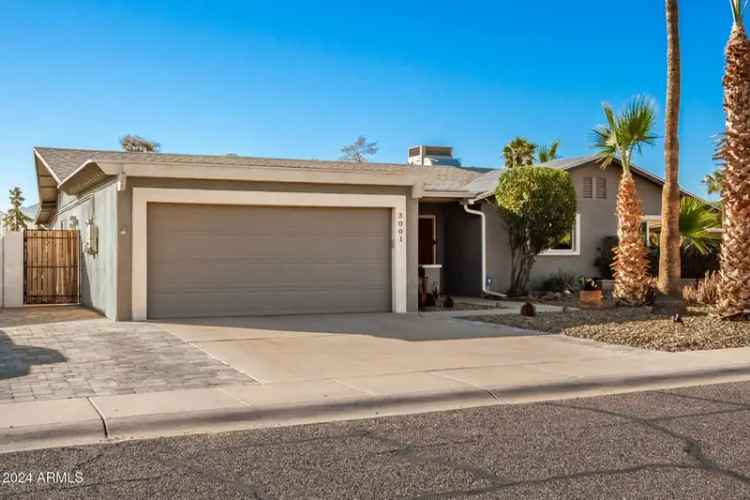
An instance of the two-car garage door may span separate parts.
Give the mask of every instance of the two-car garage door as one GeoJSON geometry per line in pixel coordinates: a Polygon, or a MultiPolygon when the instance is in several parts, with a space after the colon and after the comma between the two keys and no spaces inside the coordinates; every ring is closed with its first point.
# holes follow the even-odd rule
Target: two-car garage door
{"type": "Polygon", "coordinates": [[[158,204],[148,204],[147,262],[148,277],[147,304],[149,318],[391,311],[391,210],[383,208],[340,208],[158,204]]]}

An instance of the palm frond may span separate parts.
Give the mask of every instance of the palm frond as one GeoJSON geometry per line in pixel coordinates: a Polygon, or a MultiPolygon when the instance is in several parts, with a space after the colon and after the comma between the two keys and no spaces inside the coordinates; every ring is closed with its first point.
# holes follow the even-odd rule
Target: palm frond
{"type": "Polygon", "coordinates": [[[655,104],[652,98],[644,96],[635,96],[626,106],[619,120],[623,135],[623,143],[631,145],[636,150],[640,153],[643,145],[652,145],[658,137],[652,132],[655,121],[655,104]]]}
{"type": "Polygon", "coordinates": [[[607,126],[598,126],[593,131],[593,146],[598,152],[602,160],[602,167],[608,166],[618,154],[625,170],[629,168],[630,159],[633,151],[641,153],[643,145],[652,145],[658,137],[652,132],[655,121],[656,109],[653,99],[645,96],[635,96],[620,113],[616,114],[611,106],[607,103],[603,103],[603,112],[607,122],[607,126]]]}
{"type": "Polygon", "coordinates": [[[550,160],[555,160],[558,156],[558,151],[560,143],[560,141],[559,140],[555,140],[550,146],[549,148],[549,152],[550,160]]]}
{"type": "Polygon", "coordinates": [[[743,18],[744,10],[747,4],[747,0],[743,1],[744,0],[730,0],[734,24],[741,28],[745,27],[743,18]]]}
{"type": "Polygon", "coordinates": [[[601,161],[602,167],[608,167],[616,157],[618,152],[617,141],[611,128],[604,126],[599,126],[592,130],[592,144],[595,150],[596,149],[601,161]]]}
{"type": "Polygon", "coordinates": [[[560,140],[555,140],[550,146],[542,145],[538,146],[537,158],[539,163],[546,163],[553,160],[557,159],[558,155],[557,151],[560,144],[560,140]]]}
{"type": "Polygon", "coordinates": [[[721,238],[721,233],[715,230],[721,227],[721,220],[719,212],[712,207],[692,197],[685,197],[681,200],[679,224],[679,228],[682,240],[682,244],[685,249],[694,249],[703,255],[709,253],[711,249],[717,246],[721,238]]]}

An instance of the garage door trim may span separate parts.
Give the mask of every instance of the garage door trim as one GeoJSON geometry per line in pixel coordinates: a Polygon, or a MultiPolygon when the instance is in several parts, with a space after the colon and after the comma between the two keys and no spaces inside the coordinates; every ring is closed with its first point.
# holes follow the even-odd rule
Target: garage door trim
{"type": "Polygon", "coordinates": [[[406,196],[392,195],[316,193],[207,190],[153,188],[133,188],[132,205],[132,316],[134,320],[144,320],[148,319],[147,300],[148,281],[147,258],[148,245],[147,236],[147,213],[148,203],[168,203],[189,204],[312,207],[381,208],[391,208],[391,238],[392,244],[391,267],[392,311],[398,313],[405,313],[407,308],[407,280],[406,263],[407,259],[406,230],[406,196]]]}

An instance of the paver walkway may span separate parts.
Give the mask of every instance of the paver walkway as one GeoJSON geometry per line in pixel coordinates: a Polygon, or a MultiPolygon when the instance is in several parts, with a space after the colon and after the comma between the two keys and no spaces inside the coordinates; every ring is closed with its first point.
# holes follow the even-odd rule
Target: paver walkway
{"type": "Polygon", "coordinates": [[[59,306],[0,310],[0,402],[9,402],[154,392],[212,387],[227,384],[253,384],[253,379],[210,357],[203,351],[149,323],[115,323],[89,310],[77,307],[59,306]]]}

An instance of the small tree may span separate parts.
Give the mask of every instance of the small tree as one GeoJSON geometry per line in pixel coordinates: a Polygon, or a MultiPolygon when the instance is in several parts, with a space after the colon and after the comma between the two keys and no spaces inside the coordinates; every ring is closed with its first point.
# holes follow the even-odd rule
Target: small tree
{"type": "Polygon", "coordinates": [[[158,152],[160,149],[160,143],[132,134],[128,134],[120,138],[120,143],[123,150],[130,152],[158,152]]]}
{"type": "Polygon", "coordinates": [[[502,216],[508,226],[509,232],[511,256],[511,285],[508,293],[513,296],[526,294],[532,268],[539,253],[554,246],[570,232],[575,221],[576,209],[576,193],[572,180],[567,172],[549,168],[523,166],[506,169],[500,176],[496,194],[496,200],[502,216]]]}
{"type": "Polygon", "coordinates": [[[378,149],[377,142],[367,143],[365,136],[360,136],[350,145],[346,146],[341,149],[342,155],[341,160],[360,163],[368,161],[367,157],[377,154],[378,149]]]}
{"type": "Polygon", "coordinates": [[[19,187],[15,187],[9,191],[9,199],[10,207],[8,211],[4,216],[2,222],[5,228],[9,231],[17,231],[26,230],[28,223],[32,222],[31,218],[24,214],[21,208],[23,203],[25,200],[19,187]]]}

